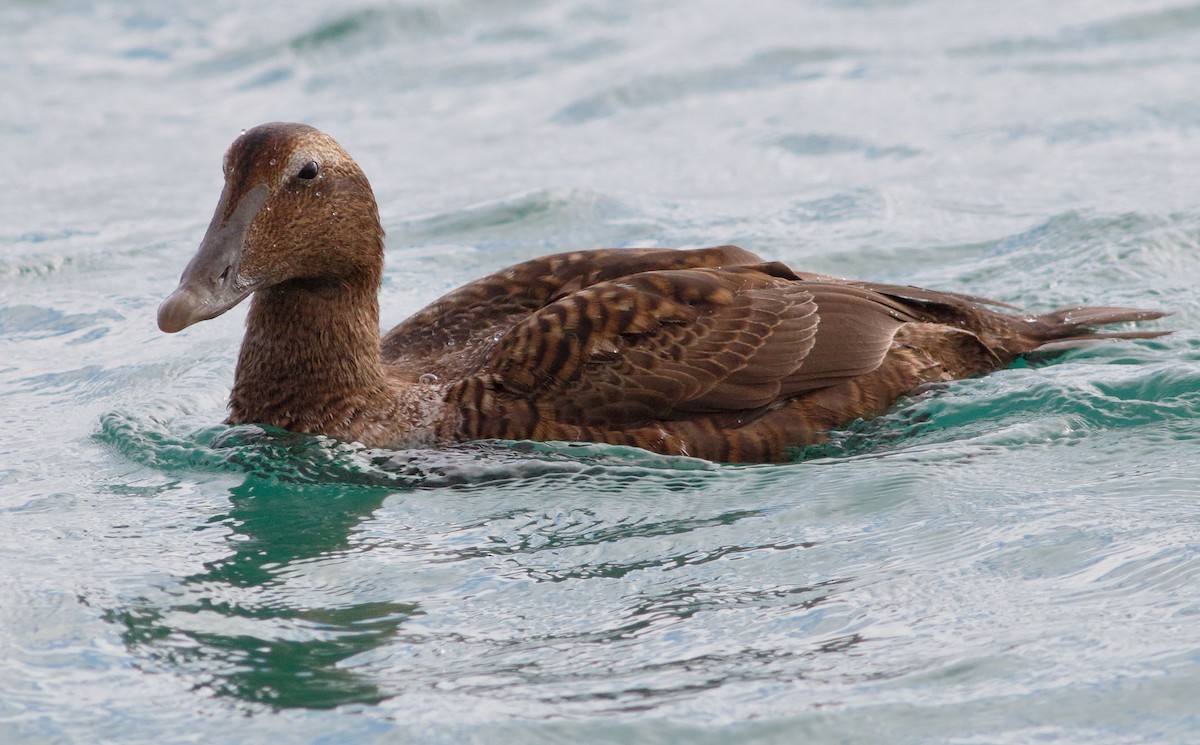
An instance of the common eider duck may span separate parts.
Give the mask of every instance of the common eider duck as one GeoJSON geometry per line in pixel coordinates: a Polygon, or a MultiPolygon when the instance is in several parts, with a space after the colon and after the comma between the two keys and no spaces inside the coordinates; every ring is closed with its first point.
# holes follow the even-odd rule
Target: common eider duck
{"type": "Polygon", "coordinates": [[[384,262],[384,235],[371,185],[358,165],[332,137],[305,124],[268,123],[243,132],[224,155],[224,187],[206,234],[175,290],[158,308],[158,326],[169,334],[220,315],[253,294],[229,403],[229,424],[256,423],[385,448],[421,447],[483,439],[602,442],[723,462],[780,462],[856,419],[879,415],[922,384],[980,375],[1007,366],[1022,354],[1107,338],[1149,338],[1164,331],[1094,331],[1092,326],[1158,319],[1164,312],[1122,307],[1073,307],[1031,317],[1001,303],[959,294],[801,273],[732,245],[690,250],[643,248],[576,251],[527,260],[456,289],[380,336],[378,297],[384,262]]]}

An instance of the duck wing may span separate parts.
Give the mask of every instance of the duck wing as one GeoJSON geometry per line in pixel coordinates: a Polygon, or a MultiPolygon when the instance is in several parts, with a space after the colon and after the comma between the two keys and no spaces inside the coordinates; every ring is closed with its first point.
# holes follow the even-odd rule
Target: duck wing
{"type": "Polygon", "coordinates": [[[498,414],[506,420],[504,432],[535,437],[539,422],[617,428],[650,422],[739,412],[743,421],[752,419],[785,397],[838,383],[879,368],[898,328],[915,318],[904,305],[878,293],[837,283],[801,281],[781,263],[753,266],[651,271],[594,284],[559,298],[522,320],[493,347],[479,375],[458,382],[447,398],[459,402],[465,431],[491,432],[498,414]]]}
{"type": "Polygon", "coordinates": [[[534,313],[554,301],[595,284],[649,271],[759,264],[762,258],[733,245],[689,250],[657,248],[637,249],[605,249],[555,254],[527,261],[494,273],[452,291],[393,328],[382,340],[383,362],[418,375],[429,371],[444,379],[460,377],[478,369],[498,339],[534,313]]]}

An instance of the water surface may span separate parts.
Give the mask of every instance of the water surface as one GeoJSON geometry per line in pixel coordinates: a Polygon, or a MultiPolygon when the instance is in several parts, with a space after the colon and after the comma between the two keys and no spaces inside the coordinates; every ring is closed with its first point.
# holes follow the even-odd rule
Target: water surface
{"type": "Polygon", "coordinates": [[[1177,0],[688,2],[552,1],[123,4],[62,0],[0,7],[0,126],[7,162],[0,239],[0,742],[725,742],[1192,743],[1200,736],[1200,339],[1194,289],[1200,282],[1200,5],[1177,0]],[[356,156],[375,186],[389,238],[382,318],[389,325],[480,273],[551,251],[590,247],[735,243],[803,269],[976,293],[1039,310],[1075,302],[1173,308],[1170,338],[1082,349],[922,392],[880,420],[857,423],[792,465],[735,467],[596,446],[476,444],[441,451],[389,452],[221,423],[245,309],[170,337],[156,331],[154,313],[199,241],[220,191],[220,155],[239,130],[269,120],[302,120],[331,132],[356,156]]]}

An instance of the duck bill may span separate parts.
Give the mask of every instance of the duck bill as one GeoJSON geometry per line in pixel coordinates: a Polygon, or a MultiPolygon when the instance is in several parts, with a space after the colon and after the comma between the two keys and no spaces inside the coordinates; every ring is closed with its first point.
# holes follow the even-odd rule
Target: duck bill
{"type": "Polygon", "coordinates": [[[233,206],[228,186],[224,189],[211,222],[197,252],[182,274],[178,288],[159,305],[157,320],[159,328],[166,333],[175,333],[197,323],[220,315],[237,305],[257,288],[259,283],[240,277],[239,273],[247,232],[267,197],[268,186],[260,184],[245,192],[233,206]]]}

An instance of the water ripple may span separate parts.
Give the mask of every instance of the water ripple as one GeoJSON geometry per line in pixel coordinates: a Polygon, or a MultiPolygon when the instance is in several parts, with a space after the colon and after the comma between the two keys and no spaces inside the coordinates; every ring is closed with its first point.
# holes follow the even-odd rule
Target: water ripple
{"type": "Polygon", "coordinates": [[[1200,27],[1200,5],[1186,5],[1168,9],[1128,14],[1113,20],[1099,22],[1062,32],[1055,37],[1032,37],[994,41],[957,48],[955,54],[1008,56],[1019,54],[1072,51],[1092,47],[1155,41],[1174,35],[1183,35],[1200,27]]]}
{"type": "Polygon", "coordinates": [[[562,124],[580,124],[614,115],[620,111],[663,105],[691,96],[772,86],[800,80],[816,80],[830,74],[827,63],[862,54],[855,50],[832,48],[781,48],[758,53],[740,65],[715,67],[670,75],[649,75],[575,101],[555,114],[552,121],[562,124]]]}
{"type": "Polygon", "coordinates": [[[653,222],[619,200],[606,195],[581,190],[546,189],[455,210],[446,213],[412,218],[396,225],[394,229],[409,243],[452,240],[463,244],[486,240],[492,247],[503,248],[508,244],[541,244],[557,247],[579,245],[578,232],[586,229],[594,242],[598,226],[607,226],[609,237],[598,239],[610,245],[621,245],[624,241],[643,236],[652,231],[653,222]]]}
{"type": "Polygon", "coordinates": [[[680,479],[682,483],[717,474],[714,464],[690,458],[661,456],[634,448],[587,444],[477,442],[435,450],[399,451],[367,448],[361,445],[251,425],[208,427],[181,437],[156,418],[110,412],[102,416],[98,440],[135,462],[162,470],[189,469],[250,474],[256,477],[290,482],[341,483],[414,488],[469,487],[486,483],[539,479],[568,481],[602,476],[613,480],[614,485],[659,476],[666,480],[680,479]]]}

